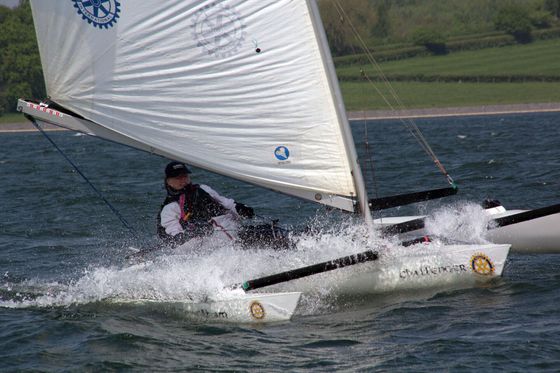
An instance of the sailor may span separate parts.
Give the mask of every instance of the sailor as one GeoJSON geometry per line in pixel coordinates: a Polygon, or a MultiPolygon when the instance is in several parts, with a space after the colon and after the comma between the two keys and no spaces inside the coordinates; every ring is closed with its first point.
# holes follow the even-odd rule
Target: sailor
{"type": "Polygon", "coordinates": [[[195,237],[201,237],[217,232],[224,237],[231,240],[235,239],[240,217],[251,218],[255,215],[252,208],[220,195],[210,187],[206,185],[192,184],[190,177],[191,171],[184,163],[173,161],[168,164],[165,169],[165,184],[167,195],[158,214],[158,235],[167,243],[174,245],[179,245],[195,237]]]}

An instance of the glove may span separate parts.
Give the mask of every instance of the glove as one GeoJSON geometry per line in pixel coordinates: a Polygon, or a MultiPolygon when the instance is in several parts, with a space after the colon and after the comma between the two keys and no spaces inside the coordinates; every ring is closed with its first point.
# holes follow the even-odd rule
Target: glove
{"type": "Polygon", "coordinates": [[[253,208],[247,206],[241,203],[235,203],[235,207],[238,214],[243,217],[249,218],[253,218],[254,216],[254,212],[253,208]]]}

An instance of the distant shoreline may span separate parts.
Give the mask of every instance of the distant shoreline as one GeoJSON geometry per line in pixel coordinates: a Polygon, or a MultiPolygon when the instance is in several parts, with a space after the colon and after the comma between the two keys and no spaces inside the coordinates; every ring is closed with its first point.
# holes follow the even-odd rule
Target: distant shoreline
{"type": "Polygon", "coordinates": [[[513,114],[556,112],[560,112],[560,103],[538,103],[536,104],[518,104],[498,105],[476,106],[441,108],[432,108],[397,110],[382,110],[360,111],[353,111],[348,113],[349,120],[377,120],[398,119],[421,118],[449,117],[466,116],[496,115],[513,114]]]}
{"type": "MultiPolygon", "coordinates": [[[[476,106],[444,108],[433,108],[398,110],[378,110],[352,111],[347,113],[349,120],[383,120],[398,119],[421,118],[451,117],[464,116],[497,115],[532,113],[560,112],[560,103],[540,103],[536,104],[520,104],[498,105],[476,106]]],[[[28,121],[13,123],[6,123],[0,124],[0,133],[37,132],[36,128],[28,121]]],[[[50,131],[63,131],[66,129],[52,125],[45,125],[43,130],[50,131]]]]}
{"type": "MultiPolygon", "coordinates": [[[[23,122],[9,123],[0,123],[0,133],[14,133],[33,132],[37,132],[37,130],[30,121],[21,121],[23,122]]],[[[42,127],[46,131],[66,131],[66,129],[52,125],[47,124],[42,127]]]]}

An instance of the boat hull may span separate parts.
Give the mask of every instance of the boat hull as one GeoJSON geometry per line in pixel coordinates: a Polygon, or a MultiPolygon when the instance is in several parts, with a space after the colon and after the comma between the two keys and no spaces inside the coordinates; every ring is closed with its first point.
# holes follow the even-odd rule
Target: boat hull
{"type": "MultiPolygon", "coordinates": [[[[490,242],[498,244],[511,244],[511,252],[518,253],[560,253],[560,212],[548,215],[492,229],[487,231],[486,237],[490,242]]],[[[375,219],[374,224],[378,227],[383,228],[393,225],[424,218],[427,216],[404,216],[400,217],[391,217],[380,219],[375,219]]],[[[498,210],[490,209],[487,213],[494,219],[505,217],[527,212],[527,210],[498,210]]],[[[424,229],[420,229],[409,232],[401,237],[405,240],[414,237],[421,237],[427,234],[424,229]]]]}
{"type": "Polygon", "coordinates": [[[467,287],[494,279],[502,275],[508,254],[510,245],[437,245],[432,243],[413,246],[396,250],[388,250],[379,254],[379,259],[371,262],[363,263],[300,279],[281,285],[270,287],[271,291],[300,291],[307,294],[316,293],[322,294],[326,293],[338,296],[361,296],[371,294],[380,294],[395,291],[402,291],[419,289],[467,287]]]}
{"type": "MultiPolygon", "coordinates": [[[[560,213],[549,215],[493,229],[488,231],[487,237],[491,242],[498,243],[511,243],[512,247],[512,252],[525,253],[560,253],[560,213]]],[[[504,213],[491,217],[503,217],[526,212],[525,210],[509,210],[504,213]]]]}
{"type": "Polygon", "coordinates": [[[213,319],[218,321],[240,323],[265,323],[287,321],[291,319],[295,311],[301,296],[301,292],[267,293],[244,293],[240,290],[236,290],[222,299],[200,302],[196,302],[190,299],[178,300],[134,299],[113,299],[112,303],[150,307],[154,307],[159,311],[172,312],[192,317],[200,317],[206,319],[213,319]]]}

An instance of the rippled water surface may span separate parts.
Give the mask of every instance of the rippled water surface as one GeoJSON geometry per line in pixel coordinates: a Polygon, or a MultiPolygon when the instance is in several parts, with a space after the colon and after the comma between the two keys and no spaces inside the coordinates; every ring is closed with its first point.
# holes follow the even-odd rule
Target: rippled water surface
{"type": "MultiPolygon", "coordinates": [[[[0,134],[0,371],[343,371],[558,371],[560,360],[560,256],[511,254],[503,278],[471,288],[389,292],[361,299],[338,299],[325,288],[304,299],[291,322],[256,326],[224,323],[183,314],[169,308],[115,304],[106,300],[115,297],[176,299],[187,293],[205,298],[225,285],[358,251],[359,247],[343,233],[351,229],[346,216],[321,209],[312,204],[196,170],[193,178],[255,208],[260,216],[277,218],[288,227],[312,225],[322,229],[321,235],[302,242],[295,253],[203,247],[185,256],[166,252],[143,261],[126,261],[133,248],[154,247],[155,216],[164,195],[161,173],[167,160],[122,146],[67,132],[50,132],[51,137],[135,229],[131,234],[72,168],[39,133],[0,134]]],[[[416,121],[461,190],[458,197],[387,211],[386,215],[429,213],[447,205],[465,212],[485,198],[499,199],[507,208],[537,208],[560,202],[560,113],[483,117],[445,118],[416,121]]],[[[369,122],[355,121],[352,126],[360,154],[370,153],[374,161],[364,167],[371,196],[382,196],[445,187],[447,182],[399,121],[369,122]]]]}

